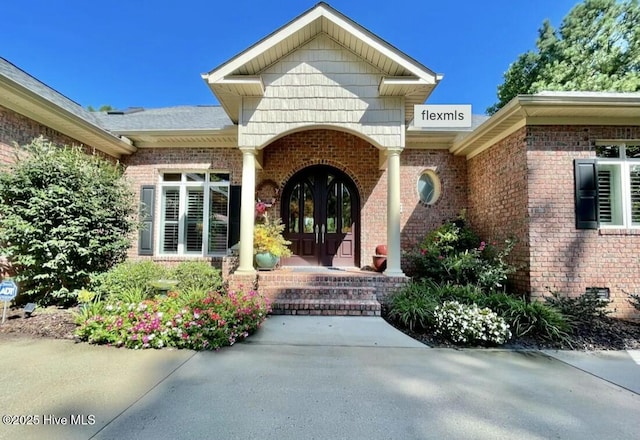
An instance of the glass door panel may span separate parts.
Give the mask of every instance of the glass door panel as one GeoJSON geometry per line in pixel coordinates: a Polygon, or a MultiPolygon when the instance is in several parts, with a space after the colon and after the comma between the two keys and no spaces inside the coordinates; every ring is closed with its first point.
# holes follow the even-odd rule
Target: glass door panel
{"type": "Polygon", "coordinates": [[[342,219],[341,226],[341,233],[347,233],[351,232],[353,227],[352,220],[353,215],[352,212],[352,202],[351,193],[347,186],[342,185],[342,198],[341,215],[342,219]]]}

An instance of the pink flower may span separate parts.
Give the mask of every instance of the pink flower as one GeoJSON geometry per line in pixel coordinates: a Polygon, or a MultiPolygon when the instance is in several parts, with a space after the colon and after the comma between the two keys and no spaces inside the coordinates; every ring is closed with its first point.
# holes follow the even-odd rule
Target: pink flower
{"type": "Polygon", "coordinates": [[[479,249],[478,247],[479,251],[483,251],[485,249],[486,245],[486,244],[483,240],[480,244],[479,249]]]}
{"type": "Polygon", "coordinates": [[[256,204],[256,211],[257,215],[264,215],[267,209],[267,208],[266,204],[260,201],[256,204]]]}

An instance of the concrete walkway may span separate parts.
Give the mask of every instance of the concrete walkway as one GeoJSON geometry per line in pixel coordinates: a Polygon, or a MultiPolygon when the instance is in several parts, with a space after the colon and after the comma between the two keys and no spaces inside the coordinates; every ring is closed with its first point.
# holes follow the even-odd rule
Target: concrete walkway
{"type": "Polygon", "coordinates": [[[135,351],[48,340],[0,339],[0,407],[4,415],[39,416],[38,426],[0,426],[0,439],[172,439],[176,438],[239,439],[516,439],[580,439],[637,438],[640,431],[639,367],[631,353],[600,354],[564,352],[517,352],[502,350],[466,350],[430,349],[402,334],[378,318],[311,317],[270,317],[261,330],[246,342],[217,352],[167,351],[135,351]],[[625,371],[601,380],[594,372],[625,371]]]}

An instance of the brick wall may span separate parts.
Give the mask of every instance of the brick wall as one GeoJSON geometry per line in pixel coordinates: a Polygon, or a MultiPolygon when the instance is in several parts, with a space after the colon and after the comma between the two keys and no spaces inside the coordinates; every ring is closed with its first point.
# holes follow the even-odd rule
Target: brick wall
{"type": "Polygon", "coordinates": [[[436,228],[445,221],[457,217],[463,209],[467,208],[467,187],[466,183],[467,163],[466,158],[454,156],[446,150],[418,150],[413,149],[404,151],[401,155],[401,203],[402,207],[401,222],[401,241],[403,249],[410,249],[423,239],[427,232],[436,228]],[[425,170],[431,170],[435,172],[441,183],[441,195],[435,203],[428,205],[421,202],[417,189],[418,180],[425,170]]]}
{"type": "MultiPolygon", "coordinates": [[[[157,185],[159,181],[159,172],[167,170],[204,170],[229,172],[232,185],[240,185],[242,177],[242,154],[238,149],[226,148],[146,148],[139,150],[131,156],[123,157],[122,161],[126,168],[125,176],[130,181],[135,193],[135,204],[139,205],[140,190],[142,185],[157,185]]],[[[185,260],[193,260],[193,257],[139,257],[138,252],[138,238],[136,234],[132,241],[132,246],[128,253],[129,258],[138,259],[151,258],[157,261],[162,261],[169,264],[185,260]]],[[[155,203],[155,218],[160,218],[160,204],[155,203]]],[[[158,223],[153,228],[157,239],[158,223]]],[[[160,195],[156,191],[156,203],[160,195]]],[[[215,265],[220,265],[216,258],[215,265]]]]}
{"type": "Polygon", "coordinates": [[[612,308],[617,316],[638,317],[628,301],[626,293],[640,293],[640,276],[638,272],[640,261],[640,231],[610,230],[579,230],[575,228],[574,187],[573,160],[579,158],[595,157],[594,143],[600,139],[640,139],[640,127],[568,126],[530,126],[521,129],[468,161],[469,218],[474,229],[486,240],[499,240],[512,236],[519,240],[512,254],[512,262],[522,267],[513,278],[512,285],[516,290],[529,293],[534,298],[540,298],[552,291],[573,296],[583,294],[587,287],[609,287],[613,301],[612,308]]]}
{"type": "MultiPolygon", "coordinates": [[[[386,243],[386,172],[379,170],[379,158],[377,149],[362,139],[345,132],[330,130],[309,130],[292,134],[277,140],[264,149],[263,162],[263,169],[257,173],[256,181],[274,180],[281,191],[289,178],[299,171],[311,165],[324,164],[332,166],[346,173],[354,182],[360,195],[362,232],[361,233],[361,265],[371,264],[368,256],[373,255],[376,244],[386,243]]],[[[277,205],[279,215],[279,200],[277,205]]]]}
{"type": "Polygon", "coordinates": [[[529,292],[529,242],[527,200],[528,188],[528,173],[526,149],[526,129],[522,128],[493,146],[468,161],[468,197],[469,203],[468,218],[473,228],[483,240],[503,246],[505,239],[512,238],[516,239],[517,243],[510,256],[511,262],[520,268],[510,281],[514,289],[529,292]]]}
{"type": "MultiPolygon", "coordinates": [[[[15,145],[21,146],[30,144],[32,140],[41,136],[53,143],[57,145],[72,146],[78,146],[83,148],[87,153],[91,154],[95,152],[94,148],[61,133],[0,105],[0,164],[5,163],[13,163],[16,151],[15,145]]],[[[99,151],[99,155],[113,161],[118,160],[99,151]]]]}
{"type": "Polygon", "coordinates": [[[528,126],[527,153],[529,173],[529,202],[531,249],[531,296],[538,297],[547,294],[549,290],[574,295],[584,294],[586,287],[609,287],[613,302],[612,306],[618,316],[634,316],[635,311],[627,301],[627,293],[640,293],[640,230],[577,230],[575,226],[573,160],[579,158],[595,157],[595,141],[602,139],[640,139],[640,127],[568,126],[528,126]]]}
{"type": "MultiPolygon", "coordinates": [[[[275,184],[280,194],[289,178],[302,169],[312,165],[323,164],[330,165],[346,173],[355,183],[361,198],[361,229],[360,266],[370,265],[376,245],[386,243],[387,172],[379,169],[379,151],[363,139],[348,133],[334,130],[317,129],[294,133],[279,139],[267,146],[263,151],[262,161],[263,169],[257,170],[256,184],[259,189],[262,183],[270,182],[265,187],[271,195],[271,181],[275,184]]],[[[401,188],[402,200],[401,235],[403,248],[408,248],[423,238],[427,231],[456,216],[467,205],[465,179],[466,175],[466,158],[453,156],[445,150],[405,150],[401,156],[401,188]],[[420,203],[417,187],[418,178],[427,169],[434,170],[442,182],[442,195],[436,203],[428,206],[420,203]]],[[[133,155],[122,159],[127,167],[126,174],[139,196],[140,185],[157,184],[160,170],[208,169],[229,171],[233,184],[241,184],[242,154],[236,149],[157,148],[153,149],[141,149],[133,155]]],[[[129,254],[131,258],[137,258],[137,237],[129,254]]],[[[276,200],[274,215],[280,216],[280,200],[276,200]]],[[[174,261],[177,257],[162,257],[161,261],[174,261]]],[[[156,202],[156,219],[159,215],[159,204],[156,202]]]]}
{"type": "MultiPolygon", "coordinates": [[[[371,258],[377,245],[386,243],[387,171],[379,169],[379,150],[364,140],[348,133],[321,129],[294,133],[276,141],[265,148],[263,170],[258,172],[257,182],[270,179],[276,182],[281,190],[289,178],[298,171],[310,165],[327,164],[342,170],[355,182],[361,197],[361,266],[371,265],[371,258]]],[[[401,233],[402,247],[407,249],[421,239],[427,231],[439,225],[445,220],[456,216],[466,205],[466,193],[465,184],[466,158],[455,157],[445,150],[420,151],[416,150],[405,150],[401,156],[401,194],[402,200],[401,233]],[[442,183],[442,194],[438,202],[429,206],[420,203],[417,187],[419,177],[425,169],[434,169],[442,183]]]]}

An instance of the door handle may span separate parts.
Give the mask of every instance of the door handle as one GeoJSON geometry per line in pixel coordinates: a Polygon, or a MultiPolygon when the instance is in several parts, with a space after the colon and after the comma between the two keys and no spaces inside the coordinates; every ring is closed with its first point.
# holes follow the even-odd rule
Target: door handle
{"type": "Polygon", "coordinates": [[[317,223],[315,226],[315,243],[317,244],[319,240],[319,226],[317,223]]]}
{"type": "Polygon", "coordinates": [[[324,223],[321,227],[322,241],[323,245],[325,241],[325,226],[324,223]]]}

